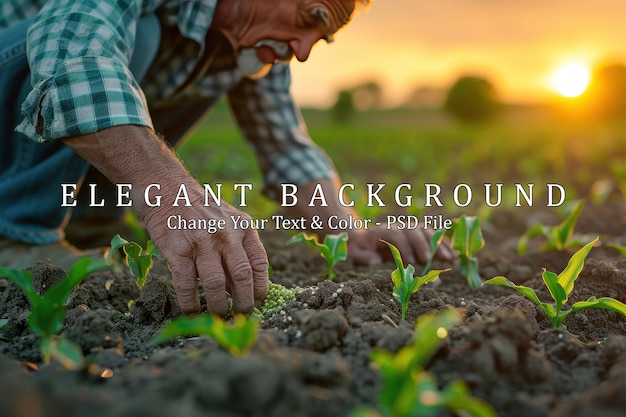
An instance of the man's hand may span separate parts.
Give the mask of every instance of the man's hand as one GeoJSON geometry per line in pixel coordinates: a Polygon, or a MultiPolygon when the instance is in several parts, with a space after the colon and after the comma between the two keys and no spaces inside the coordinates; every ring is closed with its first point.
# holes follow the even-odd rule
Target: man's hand
{"type": "Polygon", "coordinates": [[[196,189],[189,192],[193,207],[171,207],[171,203],[166,203],[159,208],[147,209],[144,220],[150,236],[169,265],[181,308],[186,313],[194,313],[200,310],[197,294],[197,283],[202,284],[209,311],[224,316],[229,312],[227,292],[233,296],[233,311],[248,313],[255,307],[255,301],[262,301],[268,293],[268,261],[266,253],[255,230],[249,229],[245,230],[228,228],[210,233],[205,230],[170,230],[166,227],[168,218],[175,215],[177,224],[179,217],[186,222],[202,219],[229,219],[229,215],[249,217],[223,202],[219,208],[215,202],[209,207],[204,207],[202,199],[191,196],[203,190],[196,189]]]}
{"type": "MultiPolygon", "coordinates": [[[[426,264],[430,256],[430,240],[431,232],[420,229],[405,230],[389,229],[382,225],[380,226],[375,226],[367,230],[357,231],[348,231],[348,252],[356,264],[361,265],[373,265],[381,263],[384,259],[391,258],[388,247],[381,242],[382,239],[395,245],[408,263],[415,265],[418,262],[422,264],[426,264]]],[[[438,247],[435,257],[445,261],[449,261],[453,259],[453,252],[445,242],[438,247]]]]}
{"type": "Polygon", "coordinates": [[[228,219],[230,215],[245,215],[223,202],[219,207],[214,200],[205,208],[203,189],[189,174],[172,152],[149,128],[128,125],[110,128],[93,134],[63,139],[63,142],[93,165],[114,183],[127,183],[132,185],[131,195],[133,206],[144,220],[151,238],[169,264],[181,308],[186,314],[197,313],[200,308],[196,291],[199,281],[203,288],[209,311],[223,316],[228,313],[228,293],[232,294],[234,311],[247,313],[254,309],[255,302],[260,302],[265,298],[268,288],[268,258],[255,230],[233,230],[229,228],[210,233],[206,230],[170,230],[167,223],[170,216],[178,216],[187,221],[205,219],[228,219]],[[144,203],[144,191],[148,185],[154,183],[161,184],[161,206],[151,208],[144,203]],[[185,184],[191,206],[172,207],[181,184],[185,184]]]}

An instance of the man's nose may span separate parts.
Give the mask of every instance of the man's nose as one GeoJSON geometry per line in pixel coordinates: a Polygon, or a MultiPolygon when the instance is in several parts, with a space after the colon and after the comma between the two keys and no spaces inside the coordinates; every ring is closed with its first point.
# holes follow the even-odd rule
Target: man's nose
{"type": "Polygon", "coordinates": [[[289,42],[289,45],[298,61],[303,62],[307,60],[311,52],[312,48],[319,39],[317,35],[312,35],[308,35],[302,36],[289,42]]]}

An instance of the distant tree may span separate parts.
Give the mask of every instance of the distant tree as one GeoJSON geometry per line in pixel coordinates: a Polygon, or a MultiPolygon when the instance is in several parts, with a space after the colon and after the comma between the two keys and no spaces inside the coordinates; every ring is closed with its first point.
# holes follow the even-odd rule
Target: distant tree
{"type": "Polygon", "coordinates": [[[444,104],[444,110],[457,119],[464,122],[480,122],[488,120],[494,117],[498,110],[499,104],[496,91],[492,84],[485,78],[474,76],[462,76],[452,85],[447,94],[444,104]]]}
{"type": "Polygon", "coordinates": [[[411,92],[406,100],[402,105],[406,107],[420,109],[435,109],[439,110],[443,105],[447,91],[443,88],[435,86],[422,85],[417,87],[411,92]]]}
{"type": "Polygon", "coordinates": [[[603,119],[622,119],[626,117],[626,65],[619,63],[609,63],[598,68],[593,75],[590,84],[583,97],[587,99],[593,116],[603,119]]]}
{"type": "Polygon", "coordinates": [[[367,81],[352,88],[351,91],[353,94],[353,101],[357,109],[362,110],[369,110],[375,108],[380,108],[382,105],[382,87],[375,81],[367,81]]]}
{"type": "Polygon", "coordinates": [[[348,90],[340,90],[337,95],[337,98],[331,110],[332,117],[334,122],[344,124],[350,121],[354,115],[355,111],[354,99],[354,95],[352,91],[348,90]]]}

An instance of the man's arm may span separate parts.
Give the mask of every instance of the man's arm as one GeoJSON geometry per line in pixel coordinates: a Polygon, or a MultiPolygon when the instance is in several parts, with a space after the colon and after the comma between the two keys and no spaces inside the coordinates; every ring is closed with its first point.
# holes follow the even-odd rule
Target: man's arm
{"type": "Polygon", "coordinates": [[[181,307],[186,314],[200,311],[196,291],[198,279],[204,289],[209,311],[225,316],[228,312],[227,290],[233,296],[235,312],[251,312],[256,301],[261,301],[266,297],[268,286],[268,259],[257,233],[252,230],[219,230],[211,235],[205,230],[168,230],[167,218],[172,215],[181,216],[185,219],[228,219],[230,215],[243,215],[239,211],[223,202],[218,206],[216,201],[210,201],[208,207],[204,206],[205,198],[203,189],[191,176],[172,152],[149,128],[127,125],[107,129],[91,134],[66,138],[61,140],[115,183],[127,183],[132,185],[131,197],[135,208],[145,223],[151,237],[170,266],[173,280],[181,307]],[[162,200],[160,207],[148,207],[144,201],[144,190],[149,184],[157,182],[161,185],[162,200]],[[186,187],[192,207],[171,207],[182,184],[186,187]]]}

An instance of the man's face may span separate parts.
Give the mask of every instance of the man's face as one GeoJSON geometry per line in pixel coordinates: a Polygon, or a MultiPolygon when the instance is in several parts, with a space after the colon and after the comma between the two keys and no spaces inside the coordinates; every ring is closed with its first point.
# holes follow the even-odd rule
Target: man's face
{"type": "Polygon", "coordinates": [[[274,63],[291,60],[294,56],[301,62],[306,61],[313,46],[321,40],[332,42],[334,33],[349,22],[355,6],[355,0],[263,0],[263,1],[242,2],[248,6],[244,12],[247,23],[241,37],[238,55],[238,64],[243,73],[251,77],[257,77],[265,75],[274,63]]]}

